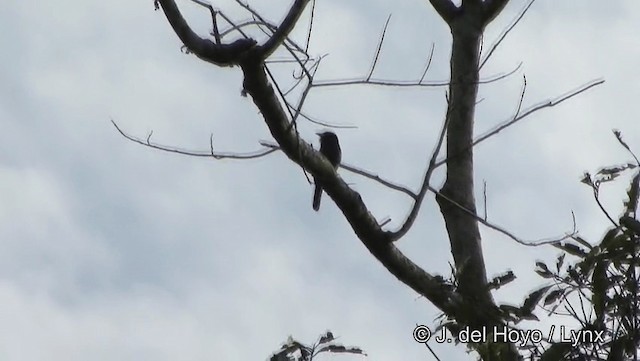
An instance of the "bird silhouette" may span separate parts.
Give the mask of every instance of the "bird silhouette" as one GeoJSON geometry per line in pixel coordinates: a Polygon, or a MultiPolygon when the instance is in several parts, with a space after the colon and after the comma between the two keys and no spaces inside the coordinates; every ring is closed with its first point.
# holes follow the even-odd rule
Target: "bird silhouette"
{"type": "MultiPolygon", "coordinates": [[[[324,155],[331,164],[337,169],[341,161],[341,150],[338,139],[335,133],[331,132],[322,132],[317,134],[320,138],[320,153],[324,155]]],[[[323,189],[318,180],[315,180],[315,190],[313,200],[313,208],[316,212],[319,210],[323,189]]]]}

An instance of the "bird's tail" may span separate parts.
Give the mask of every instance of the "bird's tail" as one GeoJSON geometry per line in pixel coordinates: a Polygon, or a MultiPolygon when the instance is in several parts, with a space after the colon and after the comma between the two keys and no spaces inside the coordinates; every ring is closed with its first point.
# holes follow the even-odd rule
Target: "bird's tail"
{"type": "Polygon", "coordinates": [[[313,209],[318,212],[320,205],[322,193],[322,188],[318,185],[316,185],[313,200],[313,209]]]}

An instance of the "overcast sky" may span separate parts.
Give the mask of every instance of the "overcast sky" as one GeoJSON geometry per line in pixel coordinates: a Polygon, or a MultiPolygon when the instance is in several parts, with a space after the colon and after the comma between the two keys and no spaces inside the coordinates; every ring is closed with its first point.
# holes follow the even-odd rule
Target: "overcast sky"
{"type": "MultiPolygon", "coordinates": [[[[271,140],[266,126],[250,99],[241,96],[241,74],[239,68],[218,68],[180,52],[181,44],[161,12],[153,11],[153,1],[81,1],[32,2],[8,0],[0,13],[0,234],[0,353],[2,360],[264,360],[290,335],[309,343],[328,328],[346,344],[362,346],[371,361],[434,359],[411,336],[415,324],[433,325],[438,310],[390,275],[366,250],[327,196],[317,214],[311,207],[312,189],[299,168],[278,153],[259,160],[239,161],[189,157],[149,149],[125,140],[109,122],[113,118],[126,132],[170,146],[207,151],[212,133],[216,150],[242,152],[258,150],[260,140],[271,140]]],[[[637,112],[640,48],[637,44],[639,3],[633,0],[538,1],[483,68],[482,77],[508,72],[523,63],[517,74],[481,88],[476,120],[478,134],[509,118],[517,107],[523,75],[528,79],[524,107],[555,97],[592,80],[604,77],[606,83],[554,108],[545,109],[477,147],[475,171],[479,198],[483,181],[487,182],[489,220],[528,240],[560,235],[571,228],[571,211],[575,212],[579,232],[595,243],[608,227],[581,178],[584,171],[630,159],[611,134],[611,128],[621,129],[629,145],[640,151],[637,112]]],[[[327,54],[317,79],[356,78],[366,74],[386,17],[393,13],[375,77],[405,80],[418,79],[432,44],[436,47],[427,80],[447,80],[451,38],[448,29],[425,0],[355,2],[324,0],[317,3],[310,54],[327,54]]],[[[314,91],[305,112],[323,121],[358,127],[338,130],[345,161],[416,189],[445,111],[445,88],[398,89],[356,86],[314,91]]],[[[552,248],[526,248],[490,230],[481,229],[489,276],[512,269],[519,279],[495,295],[499,301],[517,304],[543,281],[533,273],[535,259],[552,260],[559,254],[552,248]]],[[[428,272],[449,276],[451,257],[441,215],[431,194],[425,201],[416,226],[397,244],[428,272]]],[[[342,170],[341,174],[358,191],[377,218],[391,217],[391,229],[402,221],[410,204],[408,197],[342,170]]],[[[486,32],[487,48],[522,9],[526,2],[513,0],[486,32]]],[[[178,2],[195,29],[204,36],[211,27],[208,12],[184,0],[178,2]]],[[[254,1],[250,3],[275,22],[281,19],[290,1],[254,1]]],[[[615,215],[621,210],[625,182],[607,187],[602,197],[615,215]]],[[[469,360],[462,347],[432,344],[442,360],[469,360]]],[[[229,0],[215,5],[239,21],[249,17],[229,0]]],[[[300,134],[314,143],[319,126],[301,121],[300,134]]],[[[305,16],[295,34],[302,43],[307,24],[305,16]]],[[[290,70],[280,67],[282,85],[289,82],[290,70]]],[[[432,185],[442,184],[440,172],[432,185]]]]}

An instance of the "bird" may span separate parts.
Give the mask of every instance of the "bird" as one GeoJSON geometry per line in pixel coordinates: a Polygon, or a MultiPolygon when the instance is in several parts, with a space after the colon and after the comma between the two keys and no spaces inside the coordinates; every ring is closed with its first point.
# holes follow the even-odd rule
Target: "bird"
{"type": "MultiPolygon", "coordinates": [[[[324,155],[327,160],[331,163],[336,171],[341,161],[341,150],[338,139],[335,133],[327,131],[318,133],[317,134],[320,138],[320,153],[324,155]]],[[[313,208],[316,212],[319,210],[322,193],[323,192],[322,187],[316,179],[315,181],[315,190],[313,200],[313,208]]]]}

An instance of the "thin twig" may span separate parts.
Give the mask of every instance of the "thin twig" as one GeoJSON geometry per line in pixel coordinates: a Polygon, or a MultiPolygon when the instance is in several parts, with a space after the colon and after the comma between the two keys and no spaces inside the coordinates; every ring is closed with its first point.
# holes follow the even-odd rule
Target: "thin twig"
{"type": "MultiPolygon", "coordinates": [[[[294,79],[296,79],[296,81],[289,89],[284,92],[285,95],[287,95],[302,83],[303,77],[303,73],[302,70],[300,76],[295,75],[295,72],[293,75],[294,79]]],[[[308,73],[315,73],[315,69],[320,66],[320,62],[324,57],[323,55],[316,60],[313,61],[313,65],[310,66],[307,72],[308,73]]],[[[298,62],[296,63],[300,64],[300,61],[297,59],[293,59],[293,61],[298,62]]],[[[305,64],[306,66],[306,61],[305,64]]]]}
{"type": "Polygon", "coordinates": [[[223,34],[225,34],[232,31],[233,30],[237,30],[243,37],[248,39],[249,37],[241,28],[240,26],[236,25],[232,19],[227,16],[222,12],[217,13],[226,21],[232,26],[232,28],[227,30],[228,31],[223,31],[223,34]]]}
{"type": "Polygon", "coordinates": [[[489,222],[485,220],[474,212],[441,193],[429,185],[429,190],[430,190],[450,203],[477,220],[479,222],[487,227],[505,235],[521,245],[533,247],[550,244],[555,244],[572,237],[577,234],[575,216],[572,211],[572,216],[573,228],[571,232],[567,232],[562,236],[550,238],[546,238],[533,241],[524,241],[505,229],[489,222]]]}
{"type": "MultiPolygon", "coordinates": [[[[532,247],[557,243],[569,238],[574,237],[577,233],[575,219],[575,215],[572,213],[573,228],[571,232],[567,232],[563,236],[551,238],[547,238],[530,241],[525,241],[503,228],[493,224],[479,216],[475,213],[455,201],[444,195],[430,185],[426,189],[441,197],[472,217],[478,220],[481,224],[510,238],[521,245],[532,247]]],[[[377,182],[389,188],[403,193],[416,200],[421,196],[404,186],[396,184],[384,179],[373,173],[347,164],[341,164],[340,167],[346,170],[377,182]]],[[[277,145],[261,142],[260,144],[264,146],[279,149],[277,145]]]]}
{"type": "Polygon", "coordinates": [[[435,43],[432,43],[432,45],[428,59],[427,64],[420,79],[418,83],[423,83],[425,77],[431,65],[434,53],[435,47],[435,43]]]}
{"type": "Polygon", "coordinates": [[[517,25],[524,16],[536,0],[530,0],[530,2],[526,5],[524,9],[510,25],[502,32],[497,41],[493,43],[486,57],[482,60],[478,69],[482,69],[491,56],[513,28],[517,25]]]}
{"type": "MultiPolygon", "coordinates": [[[[397,240],[399,239],[407,233],[416,219],[420,208],[427,191],[430,186],[429,182],[432,174],[436,168],[435,163],[445,138],[450,118],[449,117],[450,111],[448,110],[445,119],[442,123],[442,127],[440,131],[438,140],[435,147],[432,152],[428,165],[420,190],[415,198],[414,203],[407,217],[401,226],[396,231],[392,232],[392,239],[397,240]]],[[[447,99],[447,104],[450,106],[448,98],[447,99]]]]}
{"type": "Polygon", "coordinates": [[[229,28],[223,30],[220,34],[221,37],[224,37],[228,35],[234,31],[238,31],[241,27],[242,28],[250,26],[256,26],[263,25],[263,23],[257,20],[253,19],[249,20],[247,20],[236,25],[233,25],[229,28]]]}
{"type": "MultiPolygon", "coordinates": [[[[535,105],[524,111],[521,115],[514,117],[508,121],[501,124],[492,130],[480,136],[472,143],[471,147],[473,147],[519,121],[542,109],[555,106],[573,97],[586,91],[591,88],[604,83],[604,79],[599,79],[588,83],[580,87],[554,99],[535,105]]],[[[445,163],[447,159],[446,158],[435,163],[438,167],[445,163]]]]}
{"type": "Polygon", "coordinates": [[[311,36],[313,25],[315,10],[316,1],[312,0],[312,4],[310,18],[306,41],[305,46],[305,52],[308,52],[311,36]]]}
{"type": "Polygon", "coordinates": [[[594,198],[597,204],[601,210],[612,224],[614,227],[619,228],[619,226],[617,222],[610,216],[608,212],[600,201],[599,196],[599,184],[593,187],[593,192],[594,198]]]}
{"type": "MultiPolygon", "coordinates": [[[[271,42],[275,38],[280,36],[279,27],[271,23],[261,16],[259,12],[255,10],[249,5],[239,0],[236,0],[236,4],[237,3],[246,10],[251,13],[254,18],[255,23],[260,27],[261,24],[267,28],[273,33],[269,34],[265,32],[265,34],[269,36],[269,40],[266,42],[271,42]]],[[[306,54],[306,51],[286,35],[282,39],[283,44],[286,41],[293,45],[296,49],[302,53],[306,54]]],[[[291,12],[293,9],[299,1],[295,1],[297,2],[292,5],[291,12]]],[[[275,51],[274,48],[271,52],[275,51]]],[[[305,2],[309,0],[304,0],[305,2]]]]}
{"type": "MultiPolygon", "coordinates": [[[[300,110],[299,115],[299,116],[305,119],[314,124],[319,125],[325,127],[337,129],[357,129],[358,127],[359,126],[353,125],[346,125],[334,124],[317,120],[308,115],[301,111],[300,110]]],[[[287,106],[291,108],[292,109],[294,109],[294,106],[293,106],[287,102],[287,106]]]]}
{"type": "Polygon", "coordinates": [[[218,30],[216,15],[217,15],[217,11],[214,9],[212,5],[203,1],[199,0],[190,0],[193,2],[204,7],[208,8],[211,14],[212,20],[212,34],[214,37],[216,44],[220,45],[221,43],[221,38],[220,34],[218,30]]]}
{"type": "MultiPolygon", "coordinates": [[[[356,78],[358,79],[336,80],[331,80],[314,83],[312,87],[329,87],[353,85],[373,85],[382,86],[405,87],[444,87],[455,83],[456,82],[444,81],[439,81],[425,82],[412,80],[406,81],[389,80],[379,79],[372,79],[356,78]]],[[[522,64],[521,62],[515,69],[507,73],[503,73],[484,79],[478,81],[477,84],[486,84],[495,82],[503,79],[517,72],[521,68],[522,64]]],[[[471,83],[465,82],[466,85],[471,83]]]]}
{"type": "Polygon", "coordinates": [[[488,218],[487,201],[487,183],[485,179],[483,182],[483,193],[484,211],[484,218],[485,222],[488,218]]]}
{"type": "MultiPolygon", "coordinates": [[[[268,58],[289,35],[293,29],[307,4],[309,0],[294,0],[287,14],[279,26],[276,27],[276,31],[274,33],[261,47],[263,54],[263,58],[268,58]]],[[[239,3],[242,5],[241,0],[235,0],[239,3]]]]}
{"type": "Polygon", "coordinates": [[[374,60],[371,68],[366,78],[367,81],[370,80],[373,73],[375,69],[381,50],[386,32],[391,16],[391,14],[389,14],[384,26],[379,43],[378,43],[374,58],[374,60]]]}
{"type": "Polygon", "coordinates": [[[122,130],[113,119],[110,120],[119,133],[126,139],[144,146],[163,151],[185,155],[199,157],[211,157],[217,160],[224,159],[235,159],[239,160],[260,158],[276,151],[276,149],[265,149],[249,153],[243,154],[227,152],[213,152],[213,141],[211,137],[210,140],[211,152],[200,152],[183,150],[171,147],[155,144],[151,142],[151,137],[154,131],[151,131],[145,140],[129,135],[122,130]]]}
{"type": "Polygon", "coordinates": [[[340,167],[353,173],[360,175],[366,178],[371,179],[389,188],[403,193],[414,199],[417,199],[418,195],[406,187],[401,185],[396,184],[382,178],[377,175],[350,165],[341,162],[340,167]]]}
{"type": "MultiPolygon", "coordinates": [[[[384,179],[375,174],[365,170],[355,167],[343,162],[339,163],[339,167],[351,172],[373,180],[388,187],[392,189],[406,194],[410,197],[415,199],[418,195],[409,189],[405,187],[384,179]]],[[[261,141],[260,144],[265,147],[275,150],[280,150],[280,146],[274,143],[263,141],[261,141]]]]}

